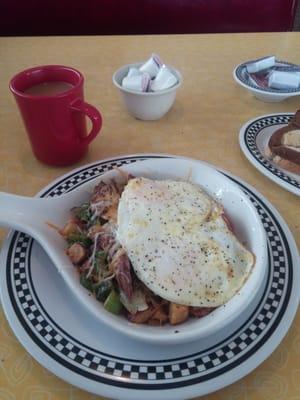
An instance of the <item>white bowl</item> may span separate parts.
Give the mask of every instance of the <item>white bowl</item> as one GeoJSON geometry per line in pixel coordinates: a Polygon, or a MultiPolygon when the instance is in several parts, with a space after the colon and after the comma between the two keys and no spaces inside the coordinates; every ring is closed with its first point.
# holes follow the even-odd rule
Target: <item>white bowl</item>
{"type": "MultiPolygon", "coordinates": [[[[245,88],[253,95],[258,99],[265,102],[279,102],[291,97],[300,95],[300,89],[283,89],[263,88],[259,86],[252,83],[247,79],[246,66],[250,61],[247,61],[236,66],[233,72],[233,77],[236,82],[240,85],[245,88]]],[[[276,64],[282,66],[295,66],[297,65],[282,61],[277,61],[276,64]]]]}
{"type": "Polygon", "coordinates": [[[185,342],[200,339],[224,329],[238,318],[248,318],[253,311],[265,285],[267,261],[267,249],[265,231],[256,210],[248,196],[230,179],[212,167],[200,161],[178,158],[159,158],[132,163],[121,168],[134,176],[141,176],[156,179],[187,179],[200,185],[210,194],[223,204],[225,210],[233,224],[237,237],[255,254],[256,262],[246,282],[237,294],[223,306],[217,308],[208,315],[200,319],[191,318],[184,323],[177,326],[166,325],[159,327],[155,327],[130,323],[124,316],[113,315],[104,309],[103,304],[99,302],[80,284],[78,271],[74,267],[65,253],[66,242],[52,226],[62,226],[70,217],[70,209],[88,200],[91,192],[100,179],[108,182],[113,177],[116,181],[121,180],[119,172],[114,170],[106,173],[78,187],[65,195],[52,198],[28,198],[0,193],[1,201],[3,205],[0,220],[17,229],[23,230],[39,241],[46,251],[70,290],[86,308],[99,322],[99,326],[103,323],[120,332],[137,340],[165,345],[173,343],[185,342]],[[44,223],[49,220],[51,224],[44,223]]]}
{"type": "MultiPolygon", "coordinates": [[[[238,317],[249,312],[249,308],[255,307],[256,299],[260,298],[259,294],[264,286],[267,262],[267,248],[265,232],[258,214],[255,208],[246,194],[230,179],[210,166],[200,161],[185,159],[158,158],[134,163],[122,167],[122,169],[136,176],[141,176],[156,179],[188,179],[200,185],[217,200],[221,202],[233,223],[237,236],[256,257],[256,262],[250,275],[243,287],[232,299],[223,306],[216,309],[208,315],[200,319],[192,318],[182,324],[175,326],[167,325],[159,327],[134,324],[128,321],[125,317],[114,315],[105,310],[102,303],[98,302],[89,292],[80,285],[78,273],[67,258],[59,263],[60,267],[60,274],[74,295],[80,300],[99,322],[107,325],[123,334],[142,341],[159,343],[165,345],[201,339],[224,328],[238,317]]],[[[109,181],[112,177],[117,180],[121,179],[119,173],[115,171],[110,171],[101,176],[101,178],[94,179],[79,187],[64,199],[71,204],[64,204],[51,220],[55,224],[62,225],[69,217],[69,210],[73,207],[87,201],[88,195],[99,180],[109,181]]],[[[56,251],[64,255],[65,242],[49,227],[49,235],[55,235],[56,251]]]]}
{"type": "Polygon", "coordinates": [[[171,88],[155,92],[139,92],[122,87],[122,81],[125,76],[127,76],[130,67],[138,68],[144,63],[140,62],[140,63],[129,64],[122,67],[115,72],[113,76],[113,82],[120,91],[124,105],[131,115],[138,119],[145,120],[156,120],[161,118],[169,111],[173,104],[175,99],[177,90],[182,83],[182,77],[179,71],[169,65],[168,67],[177,78],[178,83],[171,87],[171,88]]]}

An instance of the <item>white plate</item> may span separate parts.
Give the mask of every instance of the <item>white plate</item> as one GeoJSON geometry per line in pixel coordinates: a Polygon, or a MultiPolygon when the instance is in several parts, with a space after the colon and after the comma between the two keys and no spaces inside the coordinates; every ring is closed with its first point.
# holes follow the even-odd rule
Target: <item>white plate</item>
{"type": "MultiPolygon", "coordinates": [[[[128,338],[101,325],[69,291],[55,268],[39,245],[24,233],[11,232],[3,248],[1,260],[0,283],[2,302],[5,314],[14,332],[27,351],[45,367],[61,378],[78,387],[97,394],[118,399],[184,399],[209,393],[228,385],[244,376],[258,366],[278,345],[291,325],[299,303],[300,283],[297,248],[288,227],[274,208],[258,193],[252,188],[224,172],[239,185],[252,201],[260,216],[268,238],[269,259],[266,283],[258,297],[254,309],[250,309],[232,323],[227,329],[205,339],[180,346],[176,345],[162,346],[152,344],[146,345],[128,338]]],[[[43,191],[42,196],[54,196],[82,184],[112,168],[140,160],[161,157],[160,155],[137,155],[102,161],[78,169],[58,179],[43,191]]]]}
{"type": "Polygon", "coordinates": [[[281,168],[266,157],[266,151],[269,139],[276,130],[288,124],[294,114],[295,113],[284,113],[280,114],[271,114],[262,116],[252,119],[241,127],[239,135],[239,141],[241,149],[247,158],[261,173],[285,189],[299,196],[300,196],[300,176],[281,168]]]}

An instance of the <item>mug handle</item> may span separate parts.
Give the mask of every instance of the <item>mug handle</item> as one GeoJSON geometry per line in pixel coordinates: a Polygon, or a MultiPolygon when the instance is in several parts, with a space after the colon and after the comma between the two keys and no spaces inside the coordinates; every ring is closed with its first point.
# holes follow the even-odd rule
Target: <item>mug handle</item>
{"type": "Polygon", "coordinates": [[[79,99],[74,101],[71,106],[71,109],[74,111],[83,113],[88,116],[92,123],[92,128],[90,132],[87,136],[83,137],[80,138],[81,143],[86,144],[88,144],[96,137],[100,130],[102,126],[102,117],[99,111],[93,106],[79,99]]]}

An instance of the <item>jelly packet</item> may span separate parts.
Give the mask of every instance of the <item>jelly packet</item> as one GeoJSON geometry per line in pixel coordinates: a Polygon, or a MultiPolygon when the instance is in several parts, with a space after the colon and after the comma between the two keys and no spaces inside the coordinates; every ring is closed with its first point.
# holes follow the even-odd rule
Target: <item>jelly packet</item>
{"type": "Polygon", "coordinates": [[[292,65],[285,63],[276,60],[275,56],[267,56],[247,63],[245,67],[247,77],[249,82],[255,85],[266,89],[270,88],[280,90],[296,89],[300,88],[300,66],[292,65]]]}

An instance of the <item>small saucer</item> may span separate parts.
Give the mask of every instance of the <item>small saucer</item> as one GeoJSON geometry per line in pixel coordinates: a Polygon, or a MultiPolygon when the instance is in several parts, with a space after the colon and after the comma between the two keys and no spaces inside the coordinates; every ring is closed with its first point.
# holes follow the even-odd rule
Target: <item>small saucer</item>
{"type": "MultiPolygon", "coordinates": [[[[247,61],[236,66],[233,72],[233,77],[237,83],[244,87],[258,99],[265,102],[279,102],[291,97],[300,95],[300,88],[294,89],[276,89],[261,85],[256,81],[253,80],[248,72],[247,73],[246,65],[252,61],[247,61]]],[[[285,70],[288,68],[296,68],[300,70],[300,66],[295,64],[290,63],[283,61],[276,61],[275,66],[281,70],[285,70]]]]}

